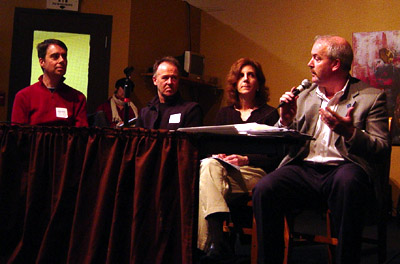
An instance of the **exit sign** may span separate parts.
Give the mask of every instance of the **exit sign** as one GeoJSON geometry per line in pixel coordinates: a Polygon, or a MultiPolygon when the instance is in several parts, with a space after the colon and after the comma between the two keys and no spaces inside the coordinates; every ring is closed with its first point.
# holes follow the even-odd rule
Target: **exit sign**
{"type": "Polygon", "coordinates": [[[45,6],[49,9],[65,10],[72,11],[78,11],[79,4],[79,0],[47,0],[47,6],[45,6]]]}

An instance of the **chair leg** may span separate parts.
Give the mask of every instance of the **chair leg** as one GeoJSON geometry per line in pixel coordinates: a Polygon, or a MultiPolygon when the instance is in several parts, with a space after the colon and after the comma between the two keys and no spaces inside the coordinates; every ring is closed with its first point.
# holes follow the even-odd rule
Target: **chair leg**
{"type": "Polygon", "coordinates": [[[252,226],[252,230],[251,247],[251,264],[257,264],[258,256],[258,247],[257,238],[256,223],[254,215],[253,217],[252,226]]]}
{"type": "MultiPolygon", "coordinates": [[[[331,228],[332,227],[331,222],[330,212],[331,211],[327,210],[326,215],[326,226],[327,234],[326,234],[328,239],[332,239],[331,228]]],[[[333,263],[334,256],[333,252],[334,250],[332,245],[328,244],[328,263],[331,264],[333,263]]]]}
{"type": "Polygon", "coordinates": [[[289,253],[290,243],[290,231],[286,215],[284,218],[284,243],[285,247],[284,252],[284,259],[283,264],[287,264],[288,262],[289,253]]]}
{"type": "MultiPolygon", "coordinates": [[[[284,257],[283,264],[288,264],[289,258],[289,253],[291,241],[290,234],[290,229],[287,218],[285,215],[284,220],[284,247],[285,245],[284,252],[284,257]]],[[[252,247],[252,253],[251,260],[251,264],[256,264],[257,262],[257,244],[254,246],[256,247],[252,247]],[[255,254],[254,256],[253,249],[255,249],[255,254]]],[[[252,245],[254,245],[253,243],[253,239],[256,239],[256,233],[255,219],[253,216],[253,228],[252,245]]],[[[254,242],[257,243],[257,241],[257,240],[254,242]]]]}
{"type": "MultiPolygon", "coordinates": [[[[294,224],[294,218],[289,216],[285,216],[284,221],[284,242],[285,246],[284,253],[284,264],[288,263],[290,258],[291,252],[292,247],[296,245],[299,241],[297,239],[309,241],[327,245],[328,254],[328,263],[335,263],[335,250],[338,243],[338,239],[332,236],[331,230],[332,230],[330,210],[327,210],[326,215],[326,236],[322,235],[314,235],[299,233],[293,230],[294,224]]],[[[381,264],[385,262],[387,258],[387,224],[384,218],[377,226],[377,238],[369,238],[363,237],[362,239],[364,243],[368,243],[373,244],[377,247],[378,259],[378,263],[381,264]]]]}
{"type": "Polygon", "coordinates": [[[331,227],[330,211],[327,209],[326,216],[326,235],[322,235],[299,233],[294,230],[294,217],[290,216],[284,216],[284,241],[285,245],[284,256],[284,264],[290,263],[290,258],[292,247],[296,244],[304,242],[307,243],[313,243],[324,244],[327,246],[328,254],[328,263],[332,264],[335,260],[335,256],[334,252],[338,242],[337,238],[333,238],[331,232],[332,225],[331,227]]]}

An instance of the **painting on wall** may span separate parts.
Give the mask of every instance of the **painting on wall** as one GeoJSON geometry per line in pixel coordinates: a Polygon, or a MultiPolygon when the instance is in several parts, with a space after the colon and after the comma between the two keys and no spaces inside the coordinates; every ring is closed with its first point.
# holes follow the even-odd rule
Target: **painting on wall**
{"type": "Polygon", "coordinates": [[[352,40],[354,56],[352,75],[357,78],[377,88],[384,90],[387,96],[388,109],[391,120],[392,145],[400,145],[400,61],[400,31],[380,31],[378,32],[365,32],[353,33],[352,40]]]}

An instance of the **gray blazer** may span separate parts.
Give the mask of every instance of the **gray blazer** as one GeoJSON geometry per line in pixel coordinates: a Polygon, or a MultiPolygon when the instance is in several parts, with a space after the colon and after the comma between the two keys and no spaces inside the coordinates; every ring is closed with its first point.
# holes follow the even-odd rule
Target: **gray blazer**
{"type": "MultiPolygon", "coordinates": [[[[386,95],[382,90],[371,87],[355,78],[350,77],[348,88],[340,101],[336,112],[345,117],[348,107],[354,104],[355,108],[353,113],[354,125],[356,128],[355,136],[349,141],[345,142],[344,138],[335,133],[333,135],[336,147],[343,158],[358,165],[365,170],[374,186],[375,192],[378,200],[381,200],[382,192],[387,183],[390,161],[391,143],[388,125],[388,118],[386,102],[386,95]]],[[[322,101],[316,94],[316,86],[313,89],[307,90],[300,94],[297,103],[297,113],[295,119],[290,128],[310,135],[314,135],[319,114],[318,112],[321,105],[322,101]]],[[[279,167],[289,163],[295,159],[304,159],[309,153],[310,140],[303,144],[293,145],[290,149],[287,156],[283,159],[279,167]]]]}

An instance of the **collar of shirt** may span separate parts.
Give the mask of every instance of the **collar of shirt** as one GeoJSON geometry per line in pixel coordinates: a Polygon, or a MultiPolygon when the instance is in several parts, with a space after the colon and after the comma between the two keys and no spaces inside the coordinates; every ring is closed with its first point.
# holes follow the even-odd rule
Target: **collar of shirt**
{"type": "Polygon", "coordinates": [[[348,78],[343,88],[339,91],[330,99],[329,100],[326,96],[325,89],[326,88],[318,86],[316,90],[316,92],[317,96],[321,98],[323,101],[321,108],[324,104],[325,101],[325,106],[322,108],[324,108],[327,106],[336,106],[345,92],[348,86],[349,80],[348,78]]]}

